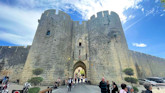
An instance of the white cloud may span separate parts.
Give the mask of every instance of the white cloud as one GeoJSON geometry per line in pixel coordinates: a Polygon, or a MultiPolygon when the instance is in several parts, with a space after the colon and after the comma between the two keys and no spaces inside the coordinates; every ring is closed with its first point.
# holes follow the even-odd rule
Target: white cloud
{"type": "Polygon", "coordinates": [[[127,16],[122,13],[129,8],[133,8],[138,9],[140,7],[139,3],[143,1],[141,0],[47,0],[49,1],[43,0],[30,0],[30,2],[25,0],[19,0],[21,4],[28,5],[31,7],[39,6],[41,7],[45,7],[45,5],[47,9],[49,5],[49,8],[54,8],[64,10],[65,12],[69,10],[70,9],[77,11],[82,15],[83,19],[89,19],[92,15],[97,13],[97,12],[106,10],[113,11],[117,12],[118,13],[120,17],[122,22],[125,23],[127,20],[127,16]]]}
{"type": "Polygon", "coordinates": [[[38,21],[39,17],[40,19],[41,13],[42,12],[37,11],[25,10],[13,7],[9,7],[5,5],[0,4],[0,13],[1,11],[0,20],[1,20],[0,23],[0,40],[4,40],[4,41],[19,45],[27,45],[31,44],[36,30],[37,29],[38,21]]]}
{"type": "Polygon", "coordinates": [[[115,11],[120,16],[122,23],[124,23],[129,19],[134,17],[132,16],[127,17],[123,12],[129,8],[139,9],[139,7],[142,7],[138,4],[143,1],[141,0],[27,0],[15,0],[16,4],[17,7],[13,7],[5,5],[4,5],[0,3],[0,13],[1,11],[0,20],[0,28],[2,28],[0,34],[0,39],[8,42],[13,43],[20,45],[24,45],[31,44],[36,30],[37,28],[38,20],[40,17],[42,12],[46,9],[50,9],[50,8],[62,10],[63,11],[69,13],[70,11],[69,12],[70,9],[76,11],[82,15],[83,19],[89,19],[92,15],[98,13],[96,12],[107,10],[111,11],[115,11]],[[6,29],[8,30],[3,30],[6,29]]]}
{"type": "Polygon", "coordinates": [[[162,16],[164,16],[164,14],[159,15],[162,16]]]}
{"type": "Polygon", "coordinates": [[[141,10],[144,14],[144,8],[141,8],[141,10]]]}
{"type": "Polygon", "coordinates": [[[4,32],[2,31],[0,31],[0,40],[3,40],[5,41],[8,40],[6,41],[17,45],[31,45],[31,39],[25,36],[18,35],[4,32]]]}
{"type": "Polygon", "coordinates": [[[130,25],[126,27],[125,30],[126,31],[130,28],[136,24],[144,18],[146,17],[144,16],[138,19],[135,20],[137,21],[132,22],[134,23],[128,24],[130,25]]]}
{"type": "Polygon", "coordinates": [[[128,18],[128,20],[130,20],[136,17],[134,15],[130,15],[128,18]]]}
{"type": "Polygon", "coordinates": [[[158,3],[159,1],[160,0],[155,0],[155,3],[158,3]]]}
{"type": "Polygon", "coordinates": [[[147,45],[143,43],[132,43],[133,46],[138,47],[147,47],[147,45]]]}
{"type": "Polygon", "coordinates": [[[147,11],[146,16],[151,15],[149,14],[154,14],[155,9],[153,7],[151,10],[147,11]]]}

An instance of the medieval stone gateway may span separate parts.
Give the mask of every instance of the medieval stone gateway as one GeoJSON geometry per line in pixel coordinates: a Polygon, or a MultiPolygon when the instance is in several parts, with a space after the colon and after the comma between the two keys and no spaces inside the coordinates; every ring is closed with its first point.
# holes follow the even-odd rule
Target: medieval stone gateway
{"type": "Polygon", "coordinates": [[[122,26],[118,15],[114,12],[102,11],[97,13],[97,16],[93,15],[88,21],[83,21],[81,25],[78,21],[73,21],[67,13],[60,11],[56,15],[56,10],[50,9],[51,10],[46,10],[38,21],[38,26],[32,45],[27,47],[15,46],[11,47],[7,46],[0,46],[0,63],[2,68],[1,71],[7,70],[10,71],[9,75],[12,81],[20,79],[22,84],[32,77],[33,77],[32,70],[36,68],[44,68],[44,73],[40,75],[45,80],[41,83],[45,85],[47,84],[49,85],[54,83],[59,77],[64,80],[69,77],[74,77],[74,72],[77,67],[82,67],[85,71],[85,76],[90,80],[92,84],[98,84],[100,80],[103,76],[108,80],[112,81],[116,81],[118,83],[124,82],[124,76],[123,69],[128,68],[128,67],[133,69],[135,74],[134,77],[141,78],[152,76],[161,76],[165,77],[165,67],[165,59],[156,57],[149,55],[129,50],[127,44],[122,26]]]}

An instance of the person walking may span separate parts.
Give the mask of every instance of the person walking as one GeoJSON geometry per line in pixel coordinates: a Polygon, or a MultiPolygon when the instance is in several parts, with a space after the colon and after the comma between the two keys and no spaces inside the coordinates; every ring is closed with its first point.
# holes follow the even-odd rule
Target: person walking
{"type": "Polygon", "coordinates": [[[114,81],[112,81],[112,93],[119,93],[118,87],[114,81]]]}
{"type": "Polygon", "coordinates": [[[70,77],[68,80],[68,91],[71,91],[72,83],[72,79],[70,77]]]}
{"type": "Polygon", "coordinates": [[[78,76],[78,84],[80,82],[80,78],[78,76]]]}
{"type": "Polygon", "coordinates": [[[145,93],[153,93],[152,90],[152,85],[148,83],[145,83],[144,86],[145,90],[146,89],[145,93]]]}
{"type": "Polygon", "coordinates": [[[83,83],[83,75],[81,78],[81,83],[83,83]]]}
{"type": "Polygon", "coordinates": [[[2,81],[2,84],[5,84],[7,79],[7,76],[5,76],[2,81]]]}
{"type": "Polygon", "coordinates": [[[100,90],[101,88],[101,93],[107,93],[107,83],[105,81],[104,77],[103,77],[101,82],[99,84],[100,90]]]}
{"type": "Polygon", "coordinates": [[[121,86],[122,90],[121,88],[120,93],[127,93],[128,89],[127,91],[127,87],[126,84],[122,83],[121,86]]]}
{"type": "Polygon", "coordinates": [[[110,93],[110,85],[108,79],[107,82],[107,93],[110,93]]]}
{"type": "Polygon", "coordinates": [[[57,84],[59,88],[61,81],[60,76],[57,80],[57,84]]]}
{"type": "Polygon", "coordinates": [[[87,83],[87,78],[85,78],[85,83],[87,83]]]}
{"type": "Polygon", "coordinates": [[[75,78],[75,83],[76,85],[77,78],[75,78]]]}

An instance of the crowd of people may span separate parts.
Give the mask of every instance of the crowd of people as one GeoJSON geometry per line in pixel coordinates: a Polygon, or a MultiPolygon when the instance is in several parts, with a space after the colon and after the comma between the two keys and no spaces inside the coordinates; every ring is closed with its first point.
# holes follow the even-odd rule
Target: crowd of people
{"type": "MultiPolygon", "coordinates": [[[[83,79],[84,80],[83,76],[82,78],[76,77],[77,78],[72,79],[74,78],[68,78],[67,85],[68,83],[68,91],[71,91],[71,87],[72,87],[74,83],[75,85],[80,83],[84,83],[83,79]]],[[[85,83],[87,83],[87,78],[85,78],[85,83]]]]}
{"type": "MultiPolygon", "coordinates": [[[[120,87],[122,88],[120,90],[117,85],[114,81],[112,81],[111,85],[109,81],[105,81],[105,80],[103,77],[101,81],[99,84],[100,90],[101,88],[101,93],[135,93],[133,87],[129,86],[125,85],[127,84],[122,83],[120,87]]],[[[73,78],[69,78],[66,80],[64,80],[65,84],[63,85],[67,85],[68,89],[68,91],[71,91],[71,89],[73,86],[74,85],[81,83],[88,83],[87,80],[87,78],[80,78],[77,77],[73,78]]],[[[147,90],[143,91],[141,92],[143,93],[153,93],[152,90],[152,85],[150,84],[144,84],[144,88],[147,90]]],[[[59,87],[61,82],[60,77],[55,83],[55,88],[59,87]]]]}
{"type": "Polygon", "coordinates": [[[57,79],[54,84],[54,89],[56,89],[61,85],[67,85],[68,89],[68,91],[71,91],[72,86],[77,84],[88,83],[87,80],[87,78],[79,77],[71,78],[71,77],[67,79],[63,82],[61,82],[60,78],[57,79]]]}
{"type": "MultiPolygon", "coordinates": [[[[100,90],[101,88],[101,93],[134,93],[134,89],[130,86],[125,85],[127,84],[122,83],[121,86],[121,90],[119,90],[117,85],[113,80],[112,83],[112,87],[109,82],[110,81],[105,81],[105,80],[103,77],[101,81],[99,84],[100,90]]],[[[150,84],[144,84],[144,86],[146,90],[144,91],[141,92],[143,93],[152,93],[152,85],[150,84]]]]}

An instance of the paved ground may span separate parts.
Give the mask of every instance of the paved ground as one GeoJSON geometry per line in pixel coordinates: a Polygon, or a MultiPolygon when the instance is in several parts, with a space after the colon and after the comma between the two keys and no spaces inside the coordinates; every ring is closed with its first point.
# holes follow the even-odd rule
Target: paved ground
{"type": "MultiPolygon", "coordinates": [[[[55,90],[53,90],[53,93],[101,93],[100,90],[101,89],[97,86],[91,85],[82,84],[80,84],[72,87],[72,91],[70,92],[68,92],[68,90],[67,86],[64,86],[59,88],[55,90]]],[[[153,93],[165,93],[165,86],[156,86],[158,87],[153,87],[153,93]]],[[[138,87],[139,91],[138,93],[141,93],[142,90],[145,90],[143,86],[140,86],[138,87]]],[[[119,88],[120,90],[120,87],[119,88]]]]}
{"type": "MultiPolygon", "coordinates": [[[[9,83],[9,88],[8,86],[9,93],[12,93],[12,90],[22,90],[23,89],[23,85],[19,85],[14,83],[9,83]]],[[[47,86],[39,86],[41,89],[42,90],[47,88],[47,86]]]]}
{"type": "MultiPolygon", "coordinates": [[[[53,90],[53,93],[100,93],[100,90],[98,86],[92,85],[80,84],[72,87],[72,91],[70,92],[68,92],[68,90],[67,86],[62,86],[55,90],[53,90]]],[[[12,90],[20,90],[24,87],[22,85],[14,84],[15,83],[10,83],[8,90],[9,90],[9,93],[11,93],[12,90]]],[[[153,93],[165,93],[165,86],[160,86],[158,87],[153,87],[153,93]]],[[[139,86],[138,89],[140,90],[139,93],[141,93],[141,90],[144,90],[144,87],[143,86],[139,86]]],[[[41,89],[42,90],[46,89],[48,87],[46,86],[39,86],[41,89]]]]}
{"type": "Polygon", "coordinates": [[[60,88],[53,91],[53,93],[100,93],[100,90],[98,86],[90,85],[81,84],[77,85],[73,87],[72,88],[71,92],[68,92],[68,90],[67,86],[60,87],[60,88]]]}

